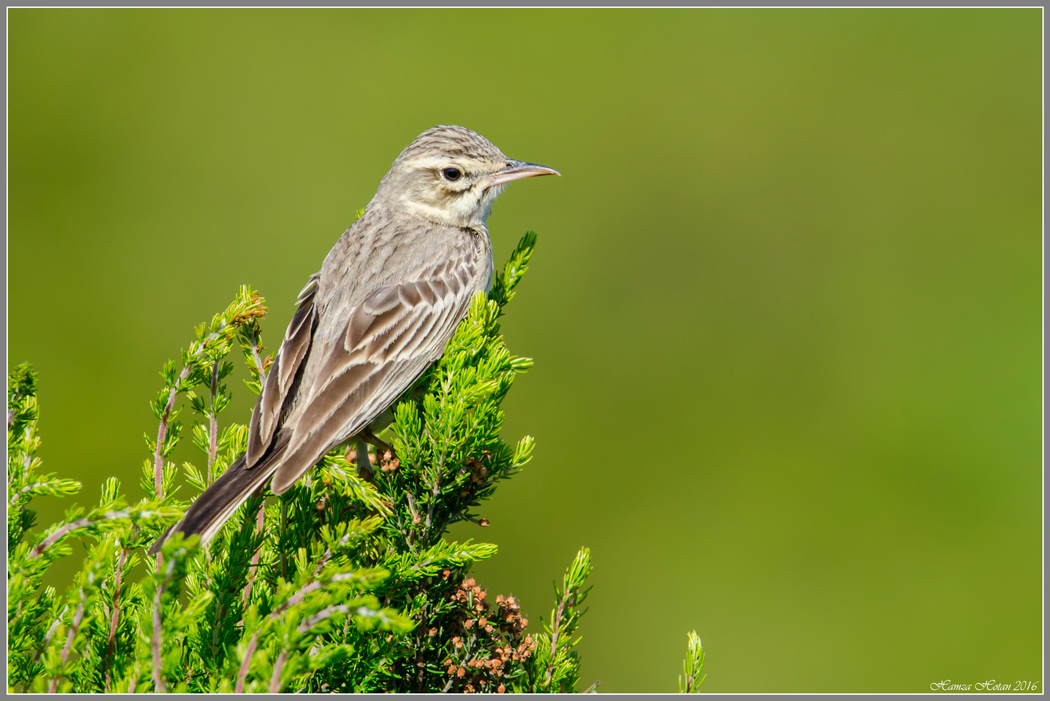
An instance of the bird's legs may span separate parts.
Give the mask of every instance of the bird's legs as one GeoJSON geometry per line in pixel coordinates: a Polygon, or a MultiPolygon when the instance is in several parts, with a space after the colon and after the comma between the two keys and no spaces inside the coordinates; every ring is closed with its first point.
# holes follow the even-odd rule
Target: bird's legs
{"type": "Polygon", "coordinates": [[[372,481],[374,474],[369,457],[368,448],[363,437],[359,434],[356,438],[355,442],[356,454],[356,464],[358,475],[367,481],[372,481]]]}
{"type": "Polygon", "coordinates": [[[393,457],[394,452],[393,447],[375,436],[370,429],[370,427],[365,427],[358,435],[366,442],[376,447],[377,451],[377,463],[378,461],[378,457],[383,453],[389,451],[393,457]]]}
{"type": "Polygon", "coordinates": [[[366,427],[355,436],[354,440],[357,470],[359,475],[370,482],[375,474],[368,456],[368,444],[374,445],[376,452],[376,466],[380,465],[385,458],[389,461],[393,461],[395,456],[393,446],[381,440],[371,431],[370,427],[366,427]]]}

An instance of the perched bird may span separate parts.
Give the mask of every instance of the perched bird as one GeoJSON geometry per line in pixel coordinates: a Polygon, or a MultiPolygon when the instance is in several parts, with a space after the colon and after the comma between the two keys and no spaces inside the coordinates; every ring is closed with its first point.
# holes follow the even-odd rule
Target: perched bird
{"type": "Polygon", "coordinates": [[[363,441],[389,424],[393,404],[442,352],[468,310],[472,295],[490,288],[494,265],[486,222],[494,201],[508,182],[534,176],[559,173],[551,168],[508,158],[486,138],[461,126],[441,125],[423,132],[397,157],[361,216],[340,238],[299,295],[296,309],[251,416],[246,453],[201,494],[181,519],[160,538],[150,551],[156,553],[170,533],[198,534],[207,543],[236,510],[267,479],[274,494],[284,493],[333,447],[356,442],[359,470],[371,471],[363,441]]]}

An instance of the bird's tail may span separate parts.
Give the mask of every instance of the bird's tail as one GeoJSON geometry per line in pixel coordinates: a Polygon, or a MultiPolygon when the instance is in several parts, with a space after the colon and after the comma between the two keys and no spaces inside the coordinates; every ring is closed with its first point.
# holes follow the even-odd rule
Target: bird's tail
{"type": "Polygon", "coordinates": [[[210,541],[233,514],[278,468],[287,445],[287,439],[279,441],[264,457],[251,467],[246,467],[246,459],[243,454],[193,502],[181,520],[169,528],[152,546],[149,553],[156,554],[167,539],[176,532],[181,532],[188,536],[199,533],[202,545],[210,541]]]}

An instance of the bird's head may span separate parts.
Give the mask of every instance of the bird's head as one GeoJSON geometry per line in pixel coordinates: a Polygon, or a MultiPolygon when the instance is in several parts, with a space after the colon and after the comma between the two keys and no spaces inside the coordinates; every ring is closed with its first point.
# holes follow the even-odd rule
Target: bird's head
{"type": "Polygon", "coordinates": [[[507,182],[540,175],[560,174],[552,168],[508,158],[492,143],[477,133],[460,126],[440,125],[423,132],[400,154],[383,180],[376,197],[385,205],[440,224],[462,227],[483,226],[490,213],[493,203],[507,182]]]}

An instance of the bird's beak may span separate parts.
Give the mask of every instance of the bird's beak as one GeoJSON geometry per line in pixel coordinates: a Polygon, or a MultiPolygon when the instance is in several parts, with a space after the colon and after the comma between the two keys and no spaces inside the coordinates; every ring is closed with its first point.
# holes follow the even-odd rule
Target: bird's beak
{"type": "Polygon", "coordinates": [[[501,185],[515,180],[544,175],[561,175],[558,171],[543,165],[508,159],[508,164],[506,168],[492,176],[491,186],[501,185]]]}

